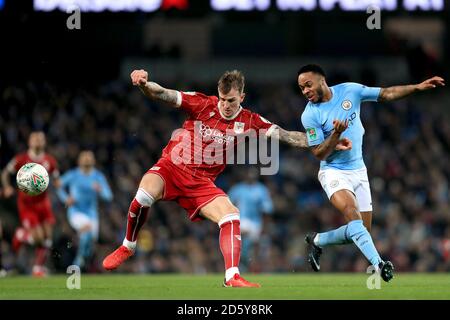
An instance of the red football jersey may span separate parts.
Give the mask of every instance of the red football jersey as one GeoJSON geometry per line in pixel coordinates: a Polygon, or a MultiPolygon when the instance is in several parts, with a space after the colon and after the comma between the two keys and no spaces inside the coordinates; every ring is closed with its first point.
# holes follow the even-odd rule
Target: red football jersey
{"type": "MultiPolygon", "coordinates": [[[[17,155],[9,162],[7,168],[11,173],[16,172],[24,165],[27,163],[32,162],[40,164],[46,169],[50,176],[57,177],[59,174],[56,161],[54,157],[46,153],[44,153],[36,157],[30,155],[28,152],[24,152],[17,155]]],[[[18,201],[24,204],[29,204],[44,200],[48,198],[47,191],[46,191],[39,195],[35,196],[30,196],[23,192],[18,189],[18,201]]]]}
{"type": "Polygon", "coordinates": [[[232,119],[228,119],[221,115],[218,105],[218,97],[214,96],[207,96],[203,94],[195,92],[180,92],[178,99],[180,108],[188,113],[188,117],[185,121],[182,128],[177,130],[173,133],[170,141],[164,149],[162,154],[162,158],[168,159],[173,163],[183,170],[197,177],[206,177],[213,180],[225,169],[226,163],[225,158],[230,154],[227,152],[243,139],[238,139],[239,135],[243,136],[252,132],[256,134],[261,134],[260,130],[265,129],[266,136],[275,126],[269,121],[259,115],[241,107],[237,113],[232,119]]]}

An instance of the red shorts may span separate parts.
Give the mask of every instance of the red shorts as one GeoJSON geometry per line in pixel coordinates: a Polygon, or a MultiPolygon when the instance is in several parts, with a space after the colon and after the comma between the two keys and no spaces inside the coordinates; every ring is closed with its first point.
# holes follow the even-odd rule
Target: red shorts
{"type": "Polygon", "coordinates": [[[192,221],[197,221],[205,219],[199,215],[200,209],[218,197],[223,196],[227,196],[225,192],[219,188],[208,178],[203,178],[197,177],[185,172],[168,160],[164,159],[160,159],[153,167],[148,170],[146,174],[156,174],[162,178],[165,184],[162,200],[171,200],[175,201],[183,208],[187,211],[189,219],[192,221]]]}
{"type": "Polygon", "coordinates": [[[55,224],[55,219],[51,208],[50,199],[45,199],[34,203],[24,203],[20,201],[18,203],[18,208],[20,220],[24,228],[32,228],[45,222],[52,224],[55,224]]]}

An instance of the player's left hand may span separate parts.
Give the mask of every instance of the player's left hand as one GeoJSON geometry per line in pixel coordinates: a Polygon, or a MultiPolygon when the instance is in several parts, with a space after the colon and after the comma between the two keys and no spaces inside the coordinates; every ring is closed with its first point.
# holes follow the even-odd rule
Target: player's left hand
{"type": "Polygon", "coordinates": [[[334,130],[335,132],[340,134],[348,128],[349,123],[348,119],[344,121],[337,120],[333,120],[333,124],[334,130]]]}
{"type": "Polygon", "coordinates": [[[351,140],[347,138],[343,138],[342,140],[341,138],[335,148],[335,150],[343,151],[352,149],[352,144],[351,140]]]}
{"type": "Polygon", "coordinates": [[[100,193],[101,189],[101,188],[100,184],[94,182],[92,186],[95,191],[99,193],[100,193]]]}
{"type": "Polygon", "coordinates": [[[445,80],[442,78],[437,76],[433,76],[435,77],[430,78],[417,85],[417,88],[421,91],[427,90],[435,88],[439,86],[445,86],[445,80]]]}
{"type": "Polygon", "coordinates": [[[134,70],[130,75],[132,82],[133,85],[143,87],[145,86],[148,80],[148,72],[142,69],[138,70],[134,70]]]}

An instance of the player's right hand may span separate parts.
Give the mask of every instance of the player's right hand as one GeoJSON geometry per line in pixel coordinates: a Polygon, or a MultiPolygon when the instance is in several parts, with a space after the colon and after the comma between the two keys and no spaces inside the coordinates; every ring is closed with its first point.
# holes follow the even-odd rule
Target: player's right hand
{"type": "Polygon", "coordinates": [[[131,75],[132,84],[136,86],[141,86],[139,87],[145,86],[148,81],[148,74],[145,70],[141,69],[139,70],[135,70],[131,73],[130,77],[131,75]]]}
{"type": "Polygon", "coordinates": [[[14,188],[11,186],[6,186],[3,191],[4,197],[7,198],[11,197],[14,193],[14,188]]]}
{"type": "Polygon", "coordinates": [[[342,151],[351,150],[352,148],[352,144],[351,140],[347,138],[343,138],[342,140],[341,138],[335,148],[335,150],[342,151]]]}
{"type": "Polygon", "coordinates": [[[73,197],[69,196],[66,200],[65,204],[66,204],[67,207],[69,207],[73,205],[75,201],[73,197]]]}
{"type": "Polygon", "coordinates": [[[348,127],[349,123],[348,119],[344,121],[336,120],[334,120],[333,123],[334,131],[339,134],[346,130],[348,127]]]}

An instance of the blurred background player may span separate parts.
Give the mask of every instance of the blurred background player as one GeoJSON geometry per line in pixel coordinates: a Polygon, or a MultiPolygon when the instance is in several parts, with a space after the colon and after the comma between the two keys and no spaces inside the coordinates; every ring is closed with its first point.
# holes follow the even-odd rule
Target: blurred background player
{"type": "Polygon", "coordinates": [[[242,238],[242,245],[241,260],[243,267],[248,268],[251,264],[250,258],[257,254],[256,250],[258,246],[262,230],[267,224],[266,216],[273,213],[273,205],[270,193],[267,187],[262,183],[258,181],[259,173],[257,168],[250,168],[246,172],[246,180],[233,186],[228,193],[229,199],[238,207],[240,214],[240,223],[242,238]]]}
{"type": "Polygon", "coordinates": [[[57,194],[59,198],[68,208],[68,220],[70,224],[76,231],[79,237],[77,253],[73,263],[83,269],[88,268],[90,259],[94,251],[94,243],[98,238],[99,229],[98,200],[99,196],[104,201],[111,201],[113,197],[111,189],[105,177],[99,170],[95,168],[95,157],[92,151],[83,151],[79,153],[78,162],[78,167],[71,170],[62,175],[60,181],[60,186],[57,190],[57,194]],[[68,193],[65,189],[68,188],[68,193]]]}
{"type": "MultiPolygon", "coordinates": [[[[48,273],[45,265],[52,243],[52,230],[55,220],[47,190],[41,194],[36,196],[30,196],[19,190],[18,189],[17,204],[21,226],[16,230],[13,240],[13,249],[17,253],[23,243],[27,243],[36,247],[35,254],[35,259],[32,271],[33,276],[44,276],[48,273]]],[[[4,189],[4,194],[5,198],[11,197],[14,193],[14,188],[10,182],[10,176],[15,174],[24,164],[31,162],[41,164],[48,171],[52,183],[57,187],[59,183],[59,172],[57,167],[57,163],[54,157],[45,152],[46,142],[46,138],[44,132],[40,131],[34,131],[29,135],[28,146],[28,150],[15,156],[7,165],[1,176],[4,189]]]]}
{"type": "Polygon", "coordinates": [[[360,111],[361,103],[367,101],[388,102],[403,98],[417,92],[428,90],[440,86],[444,86],[444,80],[439,77],[433,77],[419,84],[389,87],[388,88],[370,87],[356,83],[348,82],[329,87],[325,78],[325,73],[319,65],[305,65],[298,71],[298,85],[302,93],[309,101],[301,117],[302,124],[306,131],[309,145],[312,152],[321,162],[318,177],[321,184],[331,202],[344,216],[347,224],[329,232],[308,234],[305,239],[309,246],[309,261],[314,271],[320,271],[320,264],[319,260],[323,247],[330,245],[355,243],[376,270],[380,270],[382,278],[387,282],[393,278],[393,266],[391,262],[382,260],[374,244],[370,233],[372,221],[372,200],[368,176],[362,153],[363,136],[365,131],[360,118],[360,111]],[[324,140],[331,137],[335,141],[344,137],[349,138],[353,144],[353,149],[345,151],[337,151],[324,140]],[[349,122],[349,127],[344,133],[333,131],[333,119],[341,119],[349,122]]]}
{"type": "MultiPolygon", "coordinates": [[[[187,211],[190,220],[195,221],[206,219],[218,224],[220,229],[219,242],[225,265],[225,276],[223,286],[228,287],[259,287],[258,283],[251,283],[240,276],[239,266],[241,250],[241,239],[239,210],[231,202],[225,192],[214,184],[214,180],[226,167],[225,161],[217,162],[218,152],[225,157],[225,148],[233,148],[237,142],[236,135],[253,129],[257,134],[261,133],[287,143],[292,146],[300,148],[307,148],[306,138],[304,132],[287,131],[241,106],[245,96],[244,89],[244,76],[237,70],[225,72],[218,81],[218,96],[209,96],[195,92],[184,92],[163,88],[158,83],[148,81],[148,73],[143,69],[131,72],[131,81],[150,99],[165,103],[187,113],[188,117],[178,135],[174,136],[163,151],[162,157],[142,178],[137,192],[129,207],[127,230],[123,245],[106,257],[103,262],[104,269],[113,270],[134,254],[137,236],[147,217],[149,209],[156,200],[174,200],[187,211]],[[191,143],[200,138],[201,149],[190,149],[191,143]],[[215,157],[203,151],[210,150],[212,146],[215,151],[215,157]],[[201,161],[197,162],[199,154],[201,161]]],[[[341,148],[346,148],[345,141],[341,148]]]]}

